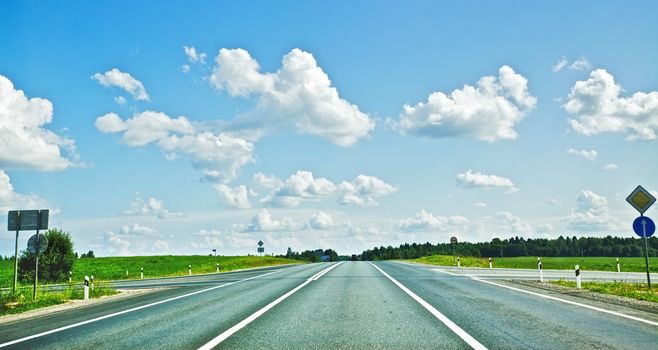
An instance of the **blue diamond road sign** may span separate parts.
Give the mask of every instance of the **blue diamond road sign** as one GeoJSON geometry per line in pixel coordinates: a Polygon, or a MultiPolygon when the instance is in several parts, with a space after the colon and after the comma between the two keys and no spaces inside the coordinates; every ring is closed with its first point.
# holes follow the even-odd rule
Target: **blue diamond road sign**
{"type": "Polygon", "coordinates": [[[651,237],[655,233],[656,227],[654,221],[649,218],[650,217],[640,216],[635,219],[633,223],[633,229],[636,234],[641,237],[651,237]]]}

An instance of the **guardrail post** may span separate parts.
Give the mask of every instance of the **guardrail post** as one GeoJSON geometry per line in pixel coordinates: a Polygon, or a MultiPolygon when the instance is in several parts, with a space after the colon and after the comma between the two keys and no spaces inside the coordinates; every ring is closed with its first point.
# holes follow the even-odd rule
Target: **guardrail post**
{"type": "Polygon", "coordinates": [[[540,278],[540,282],[543,282],[543,275],[542,266],[541,257],[538,257],[538,269],[540,278]]]}
{"type": "Polygon", "coordinates": [[[188,275],[190,275],[191,277],[192,273],[191,265],[188,265],[188,275]]]}
{"type": "Polygon", "coordinates": [[[580,270],[579,265],[575,265],[576,284],[576,287],[579,289],[581,289],[581,283],[580,270]]]}
{"type": "Polygon", "coordinates": [[[90,282],[89,278],[90,277],[85,275],[84,280],[84,300],[88,300],[89,298],[89,282],[90,282]]]}

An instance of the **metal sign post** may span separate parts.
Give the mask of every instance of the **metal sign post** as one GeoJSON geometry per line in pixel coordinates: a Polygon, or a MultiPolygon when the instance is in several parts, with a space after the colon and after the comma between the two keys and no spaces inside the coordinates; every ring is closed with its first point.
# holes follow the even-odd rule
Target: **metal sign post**
{"type": "Polygon", "coordinates": [[[16,294],[18,269],[18,239],[20,231],[31,230],[36,230],[37,232],[34,242],[28,242],[28,250],[32,251],[31,245],[32,246],[36,247],[35,254],[36,254],[34,287],[33,298],[36,299],[36,291],[38,271],[38,255],[44,252],[47,246],[47,240],[44,242],[40,242],[39,230],[48,230],[48,224],[49,210],[44,209],[42,210],[26,210],[18,211],[16,210],[8,212],[8,231],[16,231],[15,251],[14,262],[14,278],[13,282],[12,293],[16,294]]]}
{"type": "Polygon", "coordinates": [[[640,213],[640,217],[636,218],[633,223],[634,232],[641,237],[644,237],[645,245],[645,259],[647,279],[648,289],[651,290],[651,285],[648,255],[648,237],[652,236],[655,231],[655,224],[651,219],[643,215],[654,203],[656,199],[652,194],[641,186],[637,186],[635,190],[626,198],[627,202],[632,206],[640,213]]]}

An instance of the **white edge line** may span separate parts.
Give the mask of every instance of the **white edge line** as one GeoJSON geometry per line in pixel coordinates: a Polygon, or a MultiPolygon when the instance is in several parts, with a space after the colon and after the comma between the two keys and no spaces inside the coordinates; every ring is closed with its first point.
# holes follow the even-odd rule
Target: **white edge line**
{"type": "Polygon", "coordinates": [[[386,277],[427,310],[475,350],[487,350],[487,348],[452,321],[427,302],[385,272],[380,268],[371,262],[368,262],[386,277]]]}
{"type": "Polygon", "coordinates": [[[286,268],[241,280],[220,285],[197,291],[174,297],[125,310],[109,314],[88,320],[76,323],[36,334],[0,344],[0,348],[6,347],[12,345],[40,337],[66,330],[106,319],[157,305],[184,298],[235,284],[251,280],[287,270],[286,268]]]}
{"type": "Polygon", "coordinates": [[[331,266],[315,274],[299,285],[278,298],[264,307],[257,311],[211,340],[199,348],[198,350],[208,350],[212,349],[231,336],[249,324],[281,302],[307,285],[313,281],[315,281],[325,274],[344,262],[340,262],[331,266]]]}
{"type": "MultiPolygon", "coordinates": [[[[551,296],[543,294],[525,290],[489,281],[474,277],[468,276],[471,279],[481,282],[516,291],[529,294],[540,297],[573,305],[621,317],[633,320],[655,326],[658,326],[658,322],[655,322],[637,317],[613,311],[593,306],[572,301],[551,296]]],[[[435,271],[457,276],[467,276],[438,269],[431,269],[435,271]]]]}

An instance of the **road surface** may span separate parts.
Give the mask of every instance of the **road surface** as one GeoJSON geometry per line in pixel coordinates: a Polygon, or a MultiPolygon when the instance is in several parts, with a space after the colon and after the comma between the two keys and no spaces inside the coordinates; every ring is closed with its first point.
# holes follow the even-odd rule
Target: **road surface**
{"type": "Polygon", "coordinates": [[[312,264],[253,270],[244,272],[139,282],[151,285],[161,283],[170,287],[157,292],[0,325],[0,347],[15,349],[281,349],[655,349],[658,344],[658,315],[631,308],[616,306],[524,286],[498,279],[493,271],[477,272],[395,262],[346,262],[312,264]]]}

